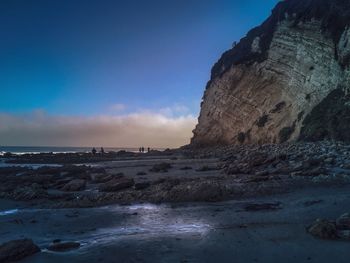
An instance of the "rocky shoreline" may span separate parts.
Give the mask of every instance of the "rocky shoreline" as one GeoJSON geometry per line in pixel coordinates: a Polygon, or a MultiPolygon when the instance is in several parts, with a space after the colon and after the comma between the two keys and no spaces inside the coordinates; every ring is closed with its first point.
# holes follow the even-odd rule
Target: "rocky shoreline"
{"type": "MultiPolygon", "coordinates": [[[[110,151],[112,152],[97,153],[93,154],[88,152],[66,153],[33,153],[19,154],[5,153],[2,157],[6,163],[11,164],[69,164],[92,163],[105,162],[112,161],[116,159],[121,159],[136,158],[142,155],[139,153],[122,150],[117,152],[110,151]]],[[[166,150],[162,152],[157,150],[153,150],[149,152],[148,151],[147,156],[153,156],[161,154],[164,155],[171,154],[171,150],[166,150]]]]}
{"type": "MultiPolygon", "coordinates": [[[[45,207],[63,208],[70,207],[91,207],[112,204],[119,204],[149,202],[153,203],[184,202],[213,202],[280,193],[291,191],[299,188],[323,185],[338,185],[350,183],[350,145],[338,142],[325,142],[312,143],[289,143],[276,145],[215,147],[198,149],[186,148],[154,154],[145,154],[123,153],[127,158],[116,157],[108,161],[102,160],[98,163],[79,165],[65,165],[54,167],[45,166],[35,169],[28,167],[10,167],[0,168],[0,197],[8,199],[29,202],[34,205],[45,207]]],[[[12,156],[11,163],[22,163],[23,157],[14,160],[12,156]]],[[[34,163],[38,159],[36,155],[30,163],[34,163]]]]}
{"type": "MultiPolygon", "coordinates": [[[[68,260],[73,250],[84,250],[89,242],[95,244],[92,236],[92,241],[83,241],[91,235],[100,235],[99,231],[107,231],[102,238],[109,240],[111,230],[103,230],[106,226],[102,212],[111,217],[110,222],[114,222],[116,216],[122,220],[126,218],[134,223],[139,235],[144,235],[144,228],[160,223],[160,229],[167,228],[172,217],[168,213],[175,213],[177,208],[193,217],[183,232],[174,233],[183,236],[187,228],[198,231],[196,223],[197,217],[191,210],[185,210],[187,206],[202,206],[200,214],[204,218],[214,218],[215,231],[210,236],[217,231],[226,232],[226,227],[216,223],[218,213],[230,213],[225,220],[233,220],[243,221],[233,229],[249,231],[260,223],[262,232],[265,227],[261,218],[251,224],[247,223],[256,213],[270,221],[274,231],[265,233],[266,237],[278,230],[278,223],[273,223],[275,219],[269,217],[269,213],[276,214],[289,218],[292,212],[297,216],[304,210],[302,226],[294,230],[320,240],[324,239],[343,241],[349,241],[350,222],[344,193],[350,186],[350,145],[344,143],[324,141],[315,143],[288,143],[275,145],[225,146],[221,147],[201,148],[184,147],[176,150],[145,154],[126,153],[107,161],[100,156],[90,163],[90,157],[85,158],[83,163],[78,164],[54,162],[55,156],[49,155],[51,166],[45,164],[35,169],[31,166],[38,158],[10,156],[11,166],[0,168],[0,204],[11,203],[10,205],[1,206],[1,210],[12,208],[2,212],[0,220],[13,230],[0,232],[5,235],[0,246],[1,263],[28,257],[36,262],[36,258],[55,259],[55,253],[63,254],[68,260]],[[50,238],[45,238],[37,226],[39,221],[45,223],[44,229],[50,233],[50,238]],[[96,217],[88,228],[81,220],[88,220],[91,216],[96,217]],[[56,231],[58,226],[65,230],[64,235],[58,235],[56,231]],[[247,213],[247,218],[241,220],[237,213],[247,213]],[[64,227],[68,221],[74,221],[77,225],[64,227]],[[129,211],[115,215],[113,209],[129,211]],[[157,217],[166,217],[166,221],[157,222],[157,217]],[[333,194],[324,189],[329,189],[334,192],[334,202],[330,199],[333,194]],[[222,209],[217,207],[226,206],[230,207],[232,202],[232,208],[222,209]],[[138,225],[149,217],[151,221],[138,225]],[[168,212],[161,214],[165,206],[168,212]],[[22,235],[24,225],[26,234],[22,235]],[[28,160],[28,165],[22,162],[28,160]],[[316,207],[318,213],[313,212],[316,207]]],[[[291,219],[282,219],[281,224],[285,224],[285,229],[280,234],[292,230],[291,219]]],[[[118,223],[118,227],[125,231],[128,227],[128,223],[118,223]]],[[[125,253],[125,259],[130,259],[129,249],[122,249],[125,253]]],[[[84,252],[86,256],[93,256],[97,260],[97,254],[84,252]]],[[[174,223],[177,229],[177,223],[185,219],[181,217],[174,223]]],[[[113,241],[108,246],[117,246],[113,241]]],[[[317,247],[319,243],[309,243],[317,247]]],[[[63,159],[60,154],[56,160],[63,159]]],[[[271,262],[269,258],[265,262],[271,262]]]]}

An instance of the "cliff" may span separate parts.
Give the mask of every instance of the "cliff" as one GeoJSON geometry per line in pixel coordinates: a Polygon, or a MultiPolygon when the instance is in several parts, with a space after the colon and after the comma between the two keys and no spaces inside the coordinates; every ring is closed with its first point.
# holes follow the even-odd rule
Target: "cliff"
{"type": "Polygon", "coordinates": [[[270,17],[260,26],[252,30],[232,49],[224,53],[220,59],[214,66],[204,94],[198,124],[193,132],[192,145],[271,143],[278,143],[295,140],[321,140],[325,139],[350,141],[348,130],[350,126],[350,99],[347,94],[350,88],[350,26],[350,1],[340,0],[286,0],[281,2],[274,8],[270,17]]]}

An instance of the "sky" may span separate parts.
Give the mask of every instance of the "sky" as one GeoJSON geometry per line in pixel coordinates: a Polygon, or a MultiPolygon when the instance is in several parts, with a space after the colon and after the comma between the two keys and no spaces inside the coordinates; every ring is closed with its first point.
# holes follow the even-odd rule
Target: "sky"
{"type": "Polygon", "coordinates": [[[229,49],[234,41],[238,41],[252,28],[265,20],[278,0],[132,0],[125,1],[114,0],[0,0],[0,146],[89,146],[136,147],[143,145],[154,147],[177,147],[188,143],[196,123],[205,86],[210,77],[211,68],[225,50],[229,49]]]}

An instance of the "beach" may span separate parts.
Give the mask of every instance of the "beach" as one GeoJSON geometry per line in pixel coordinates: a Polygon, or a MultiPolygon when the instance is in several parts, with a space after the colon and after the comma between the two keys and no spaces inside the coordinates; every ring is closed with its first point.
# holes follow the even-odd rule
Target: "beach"
{"type": "Polygon", "coordinates": [[[348,257],[348,243],[342,239],[335,241],[315,238],[305,230],[318,218],[333,220],[350,210],[347,194],[350,188],[348,144],[324,142],[311,144],[295,144],[195,149],[186,148],[141,154],[124,151],[103,156],[79,155],[79,161],[85,159],[87,163],[67,164],[67,155],[34,155],[12,157],[4,161],[11,167],[1,168],[0,207],[0,243],[23,238],[31,239],[40,248],[41,252],[25,258],[23,262],[58,262],[64,260],[78,262],[126,262],[211,262],[218,258],[222,262],[270,262],[275,259],[285,262],[328,262],[337,255],[337,262],[345,262],[348,257]],[[63,251],[53,251],[49,248],[55,242],[71,242],[77,246],[63,251]]]}

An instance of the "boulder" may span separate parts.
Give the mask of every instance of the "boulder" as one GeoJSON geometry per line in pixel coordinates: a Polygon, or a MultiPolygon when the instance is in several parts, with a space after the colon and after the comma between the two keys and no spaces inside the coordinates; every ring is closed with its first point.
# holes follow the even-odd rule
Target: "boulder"
{"type": "Polygon", "coordinates": [[[136,175],[142,176],[143,175],[147,175],[147,173],[142,171],[139,172],[138,171],[136,175]]]}
{"type": "Polygon", "coordinates": [[[114,192],[132,187],[135,184],[133,179],[123,178],[115,178],[99,186],[99,191],[102,192],[114,192]]]}
{"type": "Polygon", "coordinates": [[[223,188],[221,184],[214,180],[199,180],[195,182],[186,183],[182,183],[178,181],[174,180],[172,181],[168,181],[160,185],[160,189],[157,190],[162,196],[163,201],[182,202],[193,202],[202,201],[212,202],[223,201],[225,192],[224,194],[223,188]]]}
{"type": "Polygon", "coordinates": [[[220,170],[220,168],[216,166],[210,167],[212,166],[209,166],[205,165],[195,170],[198,172],[204,172],[211,171],[220,170]]]}
{"type": "Polygon", "coordinates": [[[267,154],[261,153],[256,153],[250,156],[249,155],[248,163],[249,167],[253,167],[260,166],[268,162],[270,162],[272,161],[267,154]]]}
{"type": "Polygon", "coordinates": [[[328,173],[327,170],[327,169],[320,167],[315,167],[317,168],[310,169],[306,169],[301,172],[301,175],[304,176],[308,176],[312,177],[315,176],[324,175],[328,173]]]}
{"type": "Polygon", "coordinates": [[[315,237],[317,237],[323,239],[337,239],[338,237],[336,225],[335,223],[324,219],[317,219],[307,230],[309,233],[315,237]]]}
{"type": "Polygon", "coordinates": [[[350,230],[350,214],[348,213],[346,213],[342,215],[336,220],[336,227],[341,230],[350,230]]]}
{"type": "Polygon", "coordinates": [[[337,234],[339,237],[340,238],[346,240],[350,240],[350,230],[339,230],[338,229],[337,234]]]}
{"type": "Polygon", "coordinates": [[[75,179],[71,181],[67,183],[67,184],[63,186],[62,190],[65,191],[80,191],[85,189],[86,185],[86,181],[82,179],[75,179]]]}
{"type": "Polygon", "coordinates": [[[91,179],[93,183],[104,183],[109,181],[113,178],[112,175],[110,175],[103,173],[94,173],[90,175],[91,179]]]}
{"type": "Polygon", "coordinates": [[[134,186],[135,190],[142,190],[147,188],[150,187],[150,183],[148,182],[138,182],[137,184],[136,182],[134,186]]]}
{"type": "Polygon", "coordinates": [[[48,194],[46,190],[44,189],[39,185],[35,183],[30,186],[19,187],[15,189],[15,190],[12,194],[12,198],[16,200],[25,200],[43,199],[48,197],[48,194]]]}
{"type": "Polygon", "coordinates": [[[19,240],[15,240],[4,243],[0,245],[0,262],[4,263],[6,262],[10,262],[17,261],[34,254],[40,252],[40,248],[36,245],[35,245],[31,239],[21,239],[19,240]]]}
{"type": "Polygon", "coordinates": [[[183,166],[185,167],[181,167],[180,170],[192,170],[193,168],[189,166],[183,166]]]}
{"type": "Polygon", "coordinates": [[[250,203],[245,205],[244,208],[245,211],[269,211],[281,209],[281,203],[279,202],[275,202],[277,203],[250,203]]]}
{"type": "Polygon", "coordinates": [[[168,172],[169,169],[172,168],[171,164],[167,163],[163,162],[165,163],[161,163],[153,165],[153,167],[148,171],[153,172],[157,172],[155,173],[164,172],[168,172]]]}
{"type": "Polygon", "coordinates": [[[61,252],[69,250],[76,249],[80,247],[80,243],[78,242],[63,242],[57,241],[59,242],[54,242],[49,245],[48,250],[59,252],[61,252]]]}
{"type": "Polygon", "coordinates": [[[225,173],[229,175],[233,175],[242,173],[241,169],[235,164],[231,165],[227,165],[229,166],[225,169],[225,173]]]}

